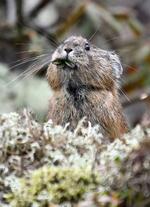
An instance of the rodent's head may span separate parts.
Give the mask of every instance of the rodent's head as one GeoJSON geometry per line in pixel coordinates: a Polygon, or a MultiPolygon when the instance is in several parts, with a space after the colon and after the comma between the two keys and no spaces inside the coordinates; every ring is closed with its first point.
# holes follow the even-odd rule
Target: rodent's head
{"type": "Polygon", "coordinates": [[[65,70],[65,67],[70,67],[68,68],[73,69],[80,66],[81,65],[87,65],[89,61],[90,46],[87,40],[81,37],[71,36],[71,37],[64,41],[56,50],[53,54],[52,57],[52,63],[62,66],[65,70]]]}
{"type": "Polygon", "coordinates": [[[122,73],[122,67],[119,59],[117,55],[113,52],[102,50],[96,47],[91,44],[84,38],[80,36],[79,37],[75,36],[71,36],[66,40],[56,49],[52,55],[51,62],[48,73],[50,72],[51,68],[55,67],[55,69],[58,69],[60,76],[60,82],[66,84],[68,79],[75,82],[79,85],[90,85],[94,87],[100,88],[104,88],[109,89],[115,84],[122,73]],[[62,81],[61,79],[66,79],[62,81]]]}

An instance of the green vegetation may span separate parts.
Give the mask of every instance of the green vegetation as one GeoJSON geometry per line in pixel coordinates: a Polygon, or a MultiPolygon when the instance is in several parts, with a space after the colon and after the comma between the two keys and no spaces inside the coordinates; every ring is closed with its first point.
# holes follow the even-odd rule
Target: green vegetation
{"type": "Polygon", "coordinates": [[[20,180],[20,187],[11,194],[6,196],[10,199],[11,206],[18,207],[24,207],[37,205],[43,207],[47,205],[52,202],[57,203],[62,203],[68,201],[72,202],[76,202],[82,199],[83,195],[88,192],[95,189],[98,185],[99,182],[98,175],[90,170],[92,169],[67,168],[52,167],[44,167],[40,169],[33,172],[30,179],[24,179],[20,180]]]}

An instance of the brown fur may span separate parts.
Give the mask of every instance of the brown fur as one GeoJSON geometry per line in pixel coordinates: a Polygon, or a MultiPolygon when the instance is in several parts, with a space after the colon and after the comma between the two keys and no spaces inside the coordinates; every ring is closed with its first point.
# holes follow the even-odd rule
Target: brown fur
{"type": "Polygon", "coordinates": [[[52,56],[52,63],[50,63],[47,73],[48,81],[54,93],[53,97],[50,102],[49,113],[49,117],[56,124],[64,125],[69,122],[70,124],[70,128],[73,129],[76,127],[79,120],[85,117],[93,124],[91,125],[99,124],[101,128],[103,134],[111,138],[119,137],[123,133],[127,131],[127,126],[124,117],[122,113],[122,108],[119,100],[118,91],[118,79],[122,72],[122,68],[119,59],[117,55],[111,52],[102,50],[91,45],[89,50],[85,50],[85,44],[87,44],[87,40],[81,37],[73,37],[75,36],[69,38],[56,49],[52,56]],[[63,56],[67,54],[64,52],[65,48],[71,48],[72,50],[68,56],[68,60],[74,65],[70,67],[65,64],[57,64],[56,61],[61,59],[65,59],[63,56]]]}

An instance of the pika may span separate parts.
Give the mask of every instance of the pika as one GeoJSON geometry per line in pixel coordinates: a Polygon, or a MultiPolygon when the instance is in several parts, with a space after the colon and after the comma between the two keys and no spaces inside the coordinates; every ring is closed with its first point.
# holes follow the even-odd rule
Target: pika
{"type": "Polygon", "coordinates": [[[49,84],[53,91],[53,96],[50,101],[49,112],[48,118],[52,120],[55,124],[64,125],[68,122],[71,130],[75,128],[80,120],[84,117],[94,125],[98,124],[103,135],[113,139],[120,136],[127,131],[127,125],[123,113],[122,107],[119,98],[118,90],[119,88],[119,80],[123,71],[123,68],[117,55],[113,52],[100,49],[90,43],[84,38],[80,36],[72,36],[67,39],[56,49],[52,55],[50,64],[47,71],[47,77],[49,84]]]}

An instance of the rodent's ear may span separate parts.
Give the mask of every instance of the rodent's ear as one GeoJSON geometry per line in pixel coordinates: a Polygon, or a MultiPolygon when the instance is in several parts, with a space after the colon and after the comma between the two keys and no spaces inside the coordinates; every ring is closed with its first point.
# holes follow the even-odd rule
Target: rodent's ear
{"type": "Polygon", "coordinates": [[[121,64],[120,60],[118,56],[115,52],[110,52],[109,56],[110,54],[110,59],[112,66],[113,71],[115,76],[117,79],[120,78],[123,72],[123,68],[121,64]]]}

